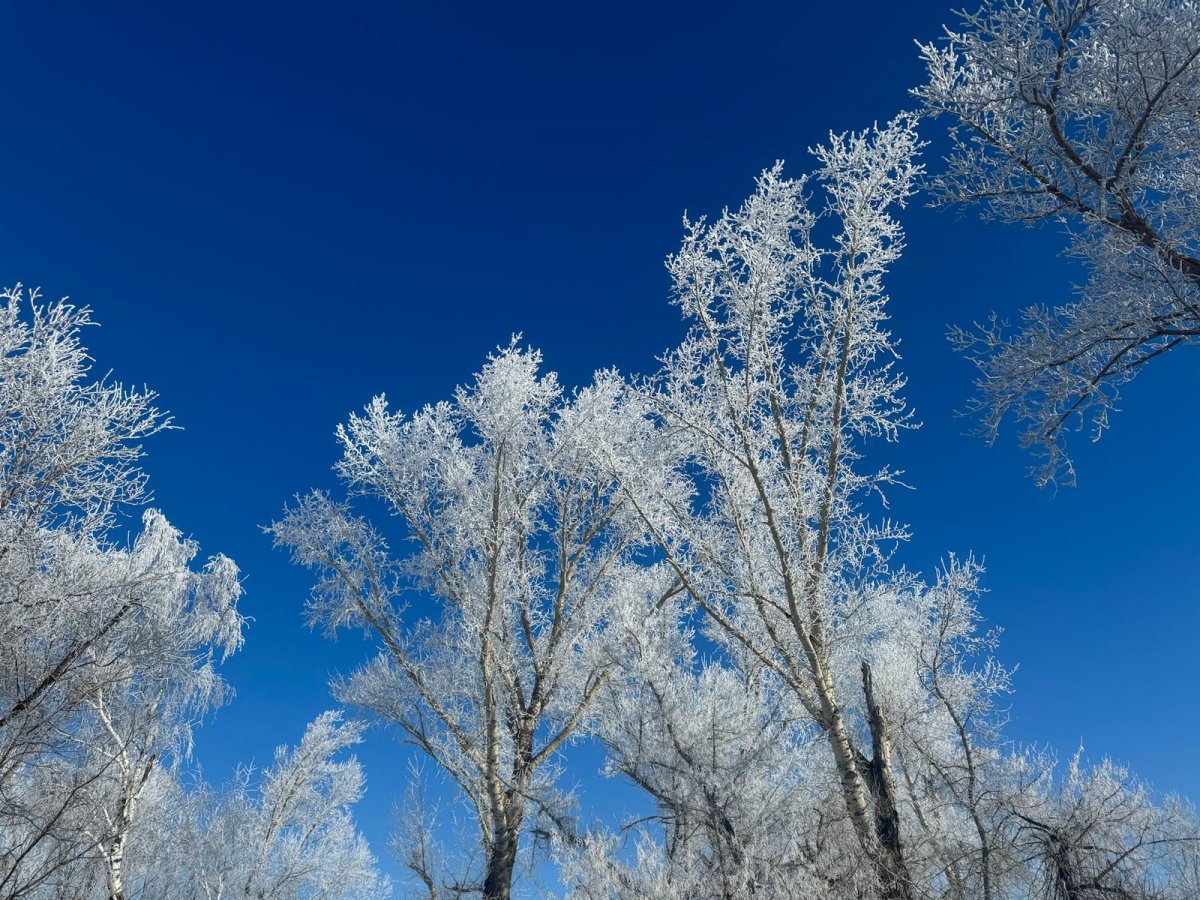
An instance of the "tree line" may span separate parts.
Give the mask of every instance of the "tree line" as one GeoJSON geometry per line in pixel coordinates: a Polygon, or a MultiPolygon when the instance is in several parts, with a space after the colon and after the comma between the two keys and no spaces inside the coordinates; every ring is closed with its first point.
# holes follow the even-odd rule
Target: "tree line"
{"type": "Polygon", "coordinates": [[[449,399],[406,414],[379,397],[339,427],[341,492],[301,495],[267,531],[314,579],[306,611],[314,628],[364,630],[378,654],[331,688],[358,717],[324,713],[261,774],[246,768],[214,787],[190,770],[193,729],[228,693],[218,664],[242,645],[239,569],[223,555],[198,563],[199,549],[152,509],[131,538],[128,511],[146,500],[141,442],[172,424],[151,394],[93,377],[80,332],[93,323],[89,310],[9,289],[0,313],[0,898],[356,898],[392,892],[350,813],[364,786],[361,766],[347,754],[371,719],[396,728],[455,792],[465,813],[453,842],[415,777],[394,849],[411,875],[407,896],[509,898],[524,869],[543,853],[570,895],[585,898],[815,897],[824,900],[1186,900],[1200,895],[1200,823],[1185,800],[1159,796],[1124,768],[1014,745],[1004,735],[1003,699],[1012,686],[977,607],[982,566],[950,555],[926,578],[892,560],[908,533],[880,504],[898,474],[876,460],[913,423],[888,324],[887,273],[903,251],[902,210],[920,191],[1012,221],[1061,220],[1092,275],[1070,303],[1027,310],[1014,334],[999,319],[950,335],[981,366],[976,405],[988,436],[1015,417],[1042,485],[1075,477],[1066,442],[1075,426],[1104,429],[1121,385],[1151,359],[1200,336],[1200,7],[1176,0],[996,0],[921,50],[930,75],[914,93],[923,109],[862,132],[831,135],[799,176],[772,166],[739,208],[686,224],[682,245],[667,261],[684,333],[650,376],[601,371],[588,386],[564,386],[515,338],[449,399]],[[573,798],[563,765],[581,738],[603,745],[607,772],[642,791],[652,815],[615,828],[592,824],[573,798]],[[945,167],[926,173],[917,124],[949,115],[954,139],[945,167]]]}

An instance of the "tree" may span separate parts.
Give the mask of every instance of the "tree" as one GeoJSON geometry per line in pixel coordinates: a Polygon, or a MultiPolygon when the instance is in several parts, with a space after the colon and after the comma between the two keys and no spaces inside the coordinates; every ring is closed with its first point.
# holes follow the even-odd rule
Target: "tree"
{"type": "Polygon", "coordinates": [[[981,370],[976,404],[985,432],[993,438],[1010,412],[1022,425],[1021,440],[1041,457],[1035,472],[1039,485],[1075,478],[1064,437],[1068,426],[1089,424],[1097,438],[1106,427],[1121,388],[1152,358],[1200,339],[1200,125],[1200,7],[1185,0],[997,0],[964,17],[960,30],[947,30],[944,46],[921,46],[930,77],[915,93],[930,114],[951,116],[953,144],[946,171],[932,181],[939,201],[979,204],[988,215],[1010,222],[1060,221],[1070,233],[1070,252],[1085,261],[1091,276],[1071,303],[1025,309],[1021,329],[1009,334],[999,317],[975,331],[953,329],[953,342],[974,356],[981,370]]]}
{"type": "Polygon", "coordinates": [[[140,440],[170,424],[153,406],[153,395],[90,379],[90,361],[79,338],[91,315],[62,301],[46,305],[17,289],[5,292],[0,310],[0,896],[89,900],[174,900],[178,898],[379,897],[387,889],[347,811],[361,793],[362,775],[357,763],[329,758],[359,740],[360,727],[340,724],[336,713],[318,718],[295,753],[280,752],[257,797],[250,795],[250,772],[219,802],[207,788],[182,789],[195,723],[227,694],[216,664],[241,646],[244,620],[236,608],[241,592],[238,568],[222,555],[195,566],[199,549],[153,509],[144,512],[140,531],[130,527],[124,513],[147,497],[140,440]]]}
{"type": "Polygon", "coordinates": [[[175,768],[190,757],[193,724],[224,697],[225,683],[215,671],[215,662],[241,647],[243,621],[234,608],[241,591],[236,567],[224,557],[211,561],[201,574],[188,569],[198,549],[194,542],[183,540],[158,512],[149,511],[133,552],[153,560],[145,565],[156,573],[160,584],[144,592],[138,612],[123,622],[123,642],[106,654],[96,645],[88,653],[105,674],[85,700],[89,724],[72,735],[86,756],[85,769],[96,771],[98,792],[87,833],[99,850],[110,900],[126,900],[124,860],[134,829],[144,789],[157,768],[175,768]]]}
{"type": "Polygon", "coordinates": [[[60,302],[46,305],[16,289],[3,293],[0,328],[0,825],[0,897],[46,894],[53,886],[86,884],[100,856],[110,897],[122,898],[122,860],[140,790],[162,756],[187,749],[191,719],[221,691],[212,658],[240,646],[242,620],[235,607],[241,592],[235,564],[219,555],[198,571],[190,567],[198,549],[155,512],[146,512],[143,531],[123,547],[120,510],[145,498],[145,479],[137,464],[143,439],[170,422],[153,407],[153,394],[127,391],[118,384],[89,380],[89,361],[78,335],[91,321],[88,311],[60,302]]]}
{"type": "Polygon", "coordinates": [[[882,275],[901,250],[900,230],[888,211],[910,195],[917,143],[911,120],[901,118],[878,133],[836,137],[816,154],[822,166],[814,181],[824,190],[836,233],[832,251],[824,252],[811,239],[817,218],[804,201],[809,179],[786,180],[778,167],[762,175],[755,196],[711,225],[690,222],[681,252],[669,260],[677,303],[692,325],[685,342],[668,357],[658,396],[663,422],[689,436],[688,461],[703,477],[688,493],[709,498],[702,508],[673,506],[670,517],[649,516],[669,558],[746,671],[768,670],[788,686],[827,739],[840,779],[846,812],[886,898],[910,898],[914,894],[903,845],[892,772],[890,736],[876,719],[872,677],[864,661],[859,695],[864,722],[872,722],[865,749],[851,733],[848,689],[856,680],[834,655],[838,625],[881,588],[868,584],[881,542],[900,535],[895,530],[868,528],[854,510],[854,495],[890,481],[890,473],[864,477],[851,469],[853,435],[893,434],[907,422],[896,376],[874,360],[891,349],[883,324],[882,275]]]}
{"type": "MultiPolygon", "coordinates": [[[[345,504],[317,492],[302,499],[270,528],[278,544],[290,548],[296,560],[319,573],[310,606],[311,621],[328,627],[363,626],[381,642],[380,656],[335,686],[338,697],[393,723],[458,786],[470,807],[484,857],[479,875],[463,876],[453,888],[481,890],[487,900],[509,897],[521,838],[532,813],[564,814],[551,763],[565,742],[582,729],[612,670],[604,638],[606,616],[629,592],[668,595],[673,588],[631,561],[645,531],[591,451],[609,428],[618,429],[615,401],[621,384],[610,376],[568,399],[552,375],[539,375],[540,354],[519,349],[515,342],[490,358],[471,386],[458,389],[453,400],[424,408],[410,417],[391,413],[381,396],[337,431],[345,453],[337,468],[353,495],[381,498],[400,521],[415,551],[404,558],[393,556],[380,532],[345,504]],[[415,620],[401,602],[406,592],[435,601],[438,612],[415,620]]],[[[417,873],[434,893],[430,871],[417,873]]]]}
{"type": "MultiPolygon", "coordinates": [[[[681,251],[668,261],[678,303],[691,326],[684,343],[667,357],[661,375],[641,392],[666,433],[681,446],[672,478],[647,476],[645,466],[617,468],[622,482],[682,583],[707,616],[711,631],[750,680],[769,678],[790,695],[823,740],[846,821],[884,898],[915,898],[918,881],[905,835],[907,811],[896,778],[906,714],[923,696],[913,653],[936,620],[928,611],[938,593],[973,591],[974,568],[953,564],[935,586],[887,568],[888,546],[905,532],[887,521],[874,525],[861,509],[865,498],[895,481],[887,468],[872,474],[857,470],[864,438],[893,437],[910,422],[899,392],[903,382],[891,369],[892,342],[886,330],[883,276],[902,248],[902,231],[890,211],[907,201],[919,170],[913,117],[902,116],[880,130],[832,137],[816,154],[820,167],[813,179],[784,179],[778,166],[764,173],[752,198],[711,224],[690,222],[681,251]],[[806,196],[810,187],[820,188],[826,205],[813,213],[806,196]],[[818,228],[832,231],[828,250],[813,239],[818,228]]],[[[929,727],[951,727],[948,718],[932,716],[929,727]]]]}
{"type": "Polygon", "coordinates": [[[136,464],[141,452],[139,441],[169,423],[153,406],[153,394],[127,392],[119,385],[87,381],[88,361],[78,331],[92,323],[88,312],[62,303],[42,305],[33,294],[25,320],[23,294],[19,286],[0,295],[0,472],[4,491],[0,496],[0,563],[4,568],[0,647],[6,655],[0,722],[0,771],[10,773],[28,754],[40,751],[59,720],[70,715],[75,692],[67,683],[87,664],[88,649],[111,633],[134,609],[136,601],[130,594],[147,574],[142,570],[106,565],[105,544],[119,504],[135,504],[144,497],[145,481],[136,464]]]}
{"type": "Polygon", "coordinates": [[[1025,751],[1013,753],[992,785],[995,799],[994,842],[1006,850],[1007,868],[1004,873],[1008,890],[1019,896],[1047,900],[1143,900],[1194,897],[1195,860],[1200,849],[1200,830],[1193,810],[1176,797],[1159,798],[1130,772],[1106,759],[1093,766],[1086,765],[1080,750],[1061,773],[1054,759],[1043,753],[1025,751]]]}
{"type": "Polygon", "coordinates": [[[178,781],[165,774],[154,788],[151,816],[156,822],[133,861],[131,882],[141,885],[140,899],[184,900],[373,900],[391,895],[390,883],[380,875],[365,840],[355,829],[349,810],[363,795],[362,767],[353,757],[339,761],[335,757],[361,741],[362,725],[342,722],[340,713],[326,712],[309,724],[298,747],[277,749],[274,765],[256,778],[251,768],[240,769],[230,787],[221,793],[201,784],[185,792],[178,781]]]}

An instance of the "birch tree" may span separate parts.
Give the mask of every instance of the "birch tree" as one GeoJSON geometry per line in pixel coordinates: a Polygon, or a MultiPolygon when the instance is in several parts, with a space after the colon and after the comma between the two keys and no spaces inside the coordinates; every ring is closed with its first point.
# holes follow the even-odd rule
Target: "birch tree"
{"type": "Polygon", "coordinates": [[[126,900],[125,856],[134,833],[143,792],[157,767],[173,769],[190,758],[193,725],[225,696],[226,688],[214,665],[242,645],[242,622],[234,606],[241,592],[236,569],[226,558],[215,559],[200,573],[188,568],[198,549],[194,542],[186,541],[154,510],[146,514],[145,527],[132,552],[150,559],[142,565],[156,573],[160,584],[144,591],[139,612],[125,621],[123,643],[105,654],[96,646],[88,652],[105,675],[86,700],[86,713],[91,722],[73,735],[85,754],[85,767],[95,769],[99,791],[87,833],[95,844],[103,867],[109,900],[126,900]]]}
{"type": "Polygon", "coordinates": [[[913,158],[918,144],[911,119],[901,119],[876,132],[834,137],[816,152],[821,167],[814,179],[785,179],[779,166],[761,176],[757,192],[740,208],[712,223],[688,222],[682,250],[668,261],[678,304],[691,325],[687,338],[667,359],[658,396],[666,426],[684,430],[691,442],[688,461],[702,473],[695,491],[709,496],[704,507],[675,508],[655,526],[662,545],[727,645],[748,671],[768,670],[782,680],[825,734],[835,762],[848,818],[887,898],[912,898],[890,756],[893,737],[880,717],[871,670],[864,661],[857,690],[850,672],[836,670],[837,629],[878,588],[869,582],[881,558],[880,543],[902,535],[888,525],[870,526],[854,509],[855,496],[891,481],[889,471],[867,476],[853,470],[855,436],[893,435],[908,423],[897,377],[878,358],[892,351],[884,323],[882,276],[901,249],[901,232],[889,211],[906,200],[919,169],[913,158]],[[864,748],[852,732],[848,688],[857,693],[869,743],[864,748]],[[819,219],[835,228],[832,250],[823,252],[812,238],[819,219]],[[827,206],[814,213],[804,198],[810,186],[822,190],[827,206]]]}
{"type": "Polygon", "coordinates": [[[1009,222],[1062,222],[1070,237],[1070,252],[1084,261],[1091,275],[1072,301],[1027,308],[1014,331],[999,317],[977,329],[953,329],[952,340],[976,359],[981,371],[976,405],[986,434],[993,437],[1010,413],[1020,424],[1022,441],[1040,456],[1035,472],[1039,484],[1075,478],[1064,435],[1072,427],[1088,427],[1097,438],[1107,426],[1121,387],[1154,357],[1200,339],[1200,7],[1189,0],[997,0],[970,14],[938,44],[921,46],[929,80],[914,92],[930,114],[950,117],[953,145],[945,171],[932,180],[939,201],[978,204],[987,215],[1009,222]]]}
{"type": "Polygon", "coordinates": [[[147,498],[140,441],[170,423],[153,405],[154,395],[93,378],[80,333],[93,322],[88,311],[62,301],[48,304],[17,289],[5,292],[0,310],[0,897],[70,900],[142,900],[381,897],[388,889],[348,814],[361,792],[362,776],[358,763],[330,758],[358,741],[360,730],[327,713],[311,726],[297,751],[278,754],[275,767],[255,782],[247,771],[224,798],[202,786],[186,790],[194,725],[228,694],[217,664],[242,645],[241,588],[237,566],[220,554],[198,565],[199,548],[153,509],[144,512],[140,530],[131,526],[126,513],[147,498]]]}
{"type": "MultiPolygon", "coordinates": [[[[381,645],[378,657],[334,686],[337,696],[394,724],[454,782],[469,806],[481,849],[479,867],[449,887],[480,890],[487,900],[509,897],[524,831],[537,813],[564,814],[553,763],[566,742],[587,724],[594,701],[611,675],[603,634],[607,614],[629,592],[670,591],[629,558],[643,540],[643,528],[591,451],[614,421],[619,382],[612,377],[567,398],[552,375],[539,375],[540,355],[512,345],[492,356],[470,386],[458,389],[453,400],[426,407],[410,416],[391,412],[381,396],[337,431],[344,455],[336,468],[354,496],[382,499],[397,519],[414,552],[398,556],[389,549],[382,533],[345,503],[316,492],[300,500],[271,529],[277,541],[319,576],[309,608],[312,622],[329,628],[363,626],[381,645]],[[406,611],[405,597],[419,598],[423,606],[406,611]]],[[[425,871],[417,873],[433,895],[438,887],[425,871]]]]}
{"type": "Polygon", "coordinates": [[[3,567],[0,646],[6,657],[0,719],[0,772],[10,774],[22,761],[52,742],[57,723],[70,716],[80,698],[73,682],[93,645],[113,632],[134,611],[136,587],[147,572],[134,568],[108,565],[105,542],[120,504],[136,504],[145,496],[145,480],[136,463],[141,454],[140,441],[169,423],[153,405],[153,394],[126,391],[119,385],[88,380],[89,361],[79,339],[80,330],[92,323],[89,312],[63,303],[41,304],[35,293],[27,303],[20,287],[4,292],[0,315],[0,528],[0,563],[3,567]]]}
{"type": "Polygon", "coordinates": [[[92,380],[79,332],[92,323],[89,312],[64,302],[45,304],[17,289],[4,292],[0,318],[0,818],[0,897],[43,896],[58,886],[84,885],[102,857],[110,897],[122,896],[122,859],[140,787],[163,754],[185,745],[192,712],[220,690],[211,659],[240,645],[242,620],[235,610],[240,591],[236,566],[217,555],[199,570],[191,567],[198,550],[153,511],[146,513],[143,530],[127,545],[122,538],[122,510],[145,499],[145,478],[138,466],[142,440],[170,422],[153,407],[153,394],[132,392],[105,380],[92,380]]]}

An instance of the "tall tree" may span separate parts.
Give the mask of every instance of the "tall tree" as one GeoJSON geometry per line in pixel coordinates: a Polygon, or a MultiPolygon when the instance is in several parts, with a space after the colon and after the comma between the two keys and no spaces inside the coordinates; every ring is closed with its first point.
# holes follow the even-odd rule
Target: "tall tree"
{"type": "MultiPolygon", "coordinates": [[[[310,604],[311,621],[331,629],[362,625],[382,647],[378,657],[335,687],[340,698],[393,723],[456,783],[472,810],[482,852],[480,872],[456,886],[475,886],[487,900],[509,897],[522,834],[538,811],[561,815],[551,760],[585,722],[612,669],[603,638],[606,616],[627,592],[670,591],[630,561],[631,552],[643,542],[643,527],[590,450],[615,422],[620,383],[610,377],[568,399],[552,375],[539,375],[540,355],[513,345],[489,358],[472,385],[458,390],[453,400],[424,408],[409,417],[392,413],[381,396],[339,430],[344,455],[337,468],[353,495],[380,498],[398,519],[414,550],[401,558],[392,554],[379,531],[345,504],[317,492],[302,499],[271,529],[277,541],[320,576],[310,604]],[[405,612],[404,594],[433,599],[436,611],[405,612]]],[[[419,873],[433,894],[437,888],[427,870],[419,873]]]]}
{"type": "Polygon", "coordinates": [[[1035,472],[1039,484],[1075,478],[1064,440],[1067,427],[1089,425],[1097,437],[1106,428],[1120,388],[1154,357],[1200,338],[1200,6],[1185,0],[993,0],[946,33],[945,43],[922,46],[929,81],[915,91],[930,114],[951,116],[953,144],[946,171],[932,181],[940,201],[979,204],[987,214],[1009,222],[1061,221],[1070,233],[1070,252],[1084,260],[1091,274],[1072,302],[1026,308],[1020,329],[1010,333],[998,317],[977,330],[953,329],[952,340],[974,356],[981,370],[977,402],[985,432],[993,438],[1009,413],[1021,423],[1021,440],[1041,457],[1035,472]]]}
{"type": "Polygon", "coordinates": [[[0,313],[0,896],[81,900],[172,900],[187,897],[379,897],[387,890],[347,812],[362,790],[358,764],[329,758],[358,740],[359,730],[328,713],[311,726],[298,751],[280,754],[254,799],[248,772],[229,797],[210,807],[211,791],[182,789],[194,725],[227,691],[216,664],[242,645],[239,569],[223,555],[197,567],[198,548],[154,510],[145,511],[139,531],[125,518],[129,508],[147,499],[139,441],[170,423],[153,405],[154,396],[91,377],[80,331],[92,323],[89,312],[64,302],[45,304],[17,289],[4,293],[0,313]]]}
{"type": "Polygon", "coordinates": [[[887,617],[926,592],[914,579],[887,576],[886,545],[904,534],[890,523],[872,524],[859,508],[863,498],[894,480],[891,471],[860,472],[861,440],[876,435],[892,438],[909,423],[897,376],[891,368],[892,341],[885,329],[884,275],[901,251],[902,233],[891,212],[911,195],[920,167],[914,160],[919,145],[912,117],[902,116],[880,130],[832,137],[816,154],[820,167],[813,179],[785,180],[778,166],[762,175],[756,193],[737,211],[728,211],[713,223],[689,223],[682,250],[669,261],[677,302],[691,326],[685,341],[667,357],[659,380],[645,393],[667,433],[679,436],[684,462],[675,469],[677,482],[648,480],[643,467],[621,469],[621,480],[675,571],[714,625],[712,631],[747,673],[766,673],[788,689],[822,735],[835,767],[844,813],[886,899],[917,896],[906,847],[893,754],[898,736],[885,711],[895,678],[872,636],[883,632],[887,617]],[[818,188],[826,203],[814,213],[805,195],[818,188]],[[827,249],[813,239],[817,228],[832,232],[827,249]]]}
{"type": "Polygon", "coordinates": [[[119,510],[145,498],[140,441],[169,423],[153,406],[153,396],[89,377],[89,361],[79,331],[92,323],[88,311],[62,302],[45,304],[17,289],[5,292],[0,310],[0,824],[0,897],[46,894],[53,885],[84,884],[101,856],[111,897],[122,896],[121,861],[137,794],[159,756],[186,744],[191,714],[220,688],[211,665],[212,656],[240,645],[242,620],[235,609],[240,589],[234,563],[218,555],[199,571],[190,567],[198,550],[154,512],[146,513],[143,531],[126,545],[119,510]]]}

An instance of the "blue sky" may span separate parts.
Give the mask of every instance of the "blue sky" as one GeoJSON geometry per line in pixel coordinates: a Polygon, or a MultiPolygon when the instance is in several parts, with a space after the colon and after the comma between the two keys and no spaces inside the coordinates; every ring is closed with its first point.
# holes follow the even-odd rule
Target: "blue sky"
{"type": "MultiPolygon", "coordinates": [[[[951,16],[945,1],[903,3],[358,4],[10,4],[2,15],[5,46],[0,282],[21,282],[93,307],[102,326],[86,336],[100,369],[157,390],[184,430],[153,439],[147,464],[160,508],[208,552],[227,552],[245,571],[247,646],[224,669],[238,696],[198,734],[197,755],[211,779],[223,780],[237,761],[267,762],[275,744],[297,741],[307,720],[330,706],[326,678],[362,660],[366,645],[353,633],[332,644],[301,624],[308,579],[259,531],[297,490],[333,485],[334,426],[380,391],[403,410],[443,397],[477,370],[486,352],[520,330],[570,385],[604,365],[645,372],[681,332],[661,260],[678,245],[681,212],[714,213],[743,199],[760,169],[783,157],[797,173],[829,129],[860,128],[911,104],[905,90],[921,78],[913,38],[930,39],[951,16]]],[[[1200,435],[1200,356],[1179,352],[1147,367],[1103,442],[1078,445],[1080,487],[1053,495],[1035,490],[1010,431],[992,450],[963,433],[971,367],[947,348],[944,325],[1066,298],[1077,271],[1060,257],[1057,233],[980,223],[975,216],[917,206],[906,214],[909,249],[890,282],[893,322],[922,430],[905,435],[891,457],[916,488],[893,496],[893,511],[916,536],[900,555],[909,566],[929,572],[946,551],[974,552],[988,561],[983,612],[1004,631],[1001,657],[1018,664],[1009,736],[1124,761],[1161,788],[1200,797],[1200,776],[1187,764],[1199,739],[1194,659],[1200,627],[1196,562],[1200,538],[1193,450],[1200,435]]],[[[361,752],[369,782],[359,821],[383,856],[392,800],[402,792],[407,751],[388,735],[374,732],[361,752]]],[[[929,166],[937,167],[941,124],[929,123],[929,166]]]]}

